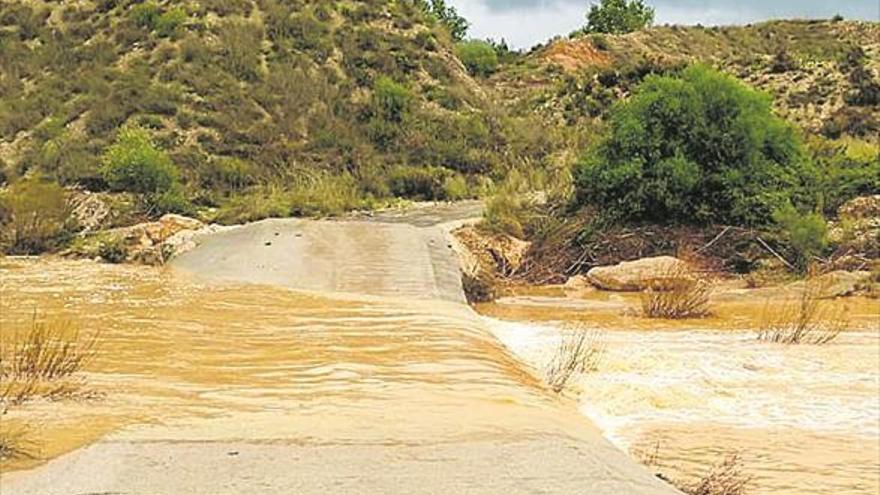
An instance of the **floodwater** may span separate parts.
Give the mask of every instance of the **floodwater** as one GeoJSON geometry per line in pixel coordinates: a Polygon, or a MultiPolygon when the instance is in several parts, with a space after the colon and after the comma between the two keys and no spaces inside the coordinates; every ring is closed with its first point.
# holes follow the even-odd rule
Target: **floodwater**
{"type": "Polygon", "coordinates": [[[495,337],[477,313],[464,303],[455,249],[444,221],[471,211],[427,209],[414,217],[335,221],[267,220],[203,236],[195,249],[175,259],[167,270],[52,259],[6,259],[0,269],[0,339],[8,341],[34,318],[71,320],[86,332],[99,332],[98,354],[87,370],[83,396],[55,402],[40,400],[9,408],[0,428],[25,428],[25,437],[40,448],[35,461],[2,464],[4,487],[21,494],[146,492],[229,493],[324,493],[328,491],[376,493],[517,493],[672,494],[673,490],[608,442],[569,399],[553,393],[495,337]]]}
{"type": "MultiPolygon", "coordinates": [[[[292,443],[417,445],[423,442],[490,439],[515,431],[525,436],[563,430],[577,438],[579,429],[564,426],[581,420],[573,407],[568,415],[553,396],[484,328],[466,305],[433,301],[414,301],[313,294],[257,285],[204,286],[167,271],[78,261],[8,259],[2,262],[1,337],[7,342],[36,315],[41,319],[71,319],[87,334],[99,332],[98,355],[88,367],[85,398],[56,402],[38,401],[11,408],[3,420],[3,428],[25,428],[40,460],[50,459],[130,425],[160,425],[162,438],[288,442],[292,443]]],[[[20,461],[3,466],[9,471],[29,467],[41,461],[20,461]]],[[[140,438],[154,434],[145,429],[140,438]]]]}
{"type": "Polygon", "coordinates": [[[850,300],[851,329],[827,346],[787,346],[757,342],[749,326],[758,320],[767,303],[761,301],[748,304],[740,299],[720,304],[715,318],[674,323],[640,319],[625,310],[638,304],[636,296],[596,293],[567,298],[560,293],[513,296],[481,308],[498,337],[514,352],[539,371],[549,363],[565,327],[579,320],[579,326],[598,330],[597,340],[606,349],[596,371],[576,378],[573,391],[578,397],[581,412],[592,420],[614,444],[638,458],[653,457],[656,471],[677,479],[695,479],[732,454],[738,454],[743,473],[752,477],[748,494],[880,494],[880,306],[876,300],[850,300]]]}

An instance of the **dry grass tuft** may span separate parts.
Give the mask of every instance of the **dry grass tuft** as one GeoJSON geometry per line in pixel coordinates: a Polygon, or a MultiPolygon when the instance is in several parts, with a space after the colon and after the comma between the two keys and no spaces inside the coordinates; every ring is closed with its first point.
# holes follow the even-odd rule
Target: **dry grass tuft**
{"type": "Polygon", "coordinates": [[[804,282],[802,290],[796,299],[780,306],[774,306],[772,311],[768,309],[761,329],[758,334],[758,340],[765,342],[793,345],[798,344],[823,345],[831,342],[844,330],[848,322],[845,315],[846,307],[834,304],[833,301],[826,301],[822,298],[828,289],[828,285],[811,276],[804,282]]]}
{"type": "Polygon", "coordinates": [[[565,389],[567,383],[574,374],[595,371],[605,351],[605,347],[601,340],[601,333],[581,328],[567,328],[564,332],[556,350],[553,358],[546,371],[546,379],[551,389],[558,393],[565,389]]]}
{"type": "Polygon", "coordinates": [[[745,495],[752,479],[743,473],[741,461],[737,453],[727,457],[719,463],[712,467],[709,473],[695,482],[689,483],[672,483],[687,495],[745,495]]]}
{"type": "Polygon", "coordinates": [[[86,336],[82,334],[77,326],[68,321],[39,321],[35,314],[31,324],[23,331],[17,331],[7,336],[10,340],[4,339],[0,348],[0,406],[7,407],[25,402],[35,397],[43,397],[53,399],[72,395],[80,388],[81,382],[72,379],[94,357],[97,339],[97,334],[86,336]]]}
{"type": "Polygon", "coordinates": [[[650,318],[676,319],[701,318],[710,315],[710,298],[714,289],[714,284],[709,280],[700,276],[691,270],[679,267],[672,269],[662,277],[662,283],[654,284],[642,293],[641,298],[643,316],[650,318]]]}
{"type": "MultiPolygon", "coordinates": [[[[714,464],[707,474],[693,481],[688,481],[672,478],[660,472],[656,472],[656,476],[688,495],[746,495],[753,478],[744,473],[740,456],[736,454],[732,454],[723,458],[721,462],[714,464]]],[[[656,471],[660,466],[660,442],[656,441],[650,448],[633,450],[633,455],[644,465],[656,471]]]]}
{"type": "Polygon", "coordinates": [[[6,423],[0,426],[0,461],[9,461],[36,458],[37,445],[28,439],[28,430],[24,428],[20,428],[12,427],[6,423]]]}

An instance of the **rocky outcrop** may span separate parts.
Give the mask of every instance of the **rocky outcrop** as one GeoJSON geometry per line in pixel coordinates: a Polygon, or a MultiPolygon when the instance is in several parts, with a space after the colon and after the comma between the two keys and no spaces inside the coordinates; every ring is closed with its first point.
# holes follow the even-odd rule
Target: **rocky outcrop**
{"type": "Polygon", "coordinates": [[[504,277],[514,276],[523,266],[531,243],[506,234],[483,231],[474,226],[465,226],[455,231],[454,236],[466,249],[468,253],[464,264],[477,265],[480,269],[492,271],[504,277]]]}
{"type": "Polygon", "coordinates": [[[86,235],[65,254],[76,257],[96,257],[113,262],[126,262],[150,265],[161,265],[171,258],[196,247],[196,237],[201,234],[218,231],[224,228],[214,225],[208,226],[196,219],[174,214],[166,214],[156,221],[143,223],[132,226],[102,231],[86,235]]]}
{"type": "Polygon", "coordinates": [[[686,263],[676,258],[668,256],[660,256],[628,262],[623,262],[617,265],[593,268],[586,275],[587,280],[597,288],[610,291],[640,291],[650,287],[655,287],[659,285],[663,285],[672,278],[677,278],[677,274],[688,271],[686,263]]]}
{"type": "Polygon", "coordinates": [[[71,195],[69,202],[71,210],[71,215],[77,224],[82,228],[84,232],[91,232],[99,229],[105,226],[105,222],[111,216],[111,208],[106,202],[102,200],[98,194],[91,193],[87,191],[78,191],[71,195]]]}

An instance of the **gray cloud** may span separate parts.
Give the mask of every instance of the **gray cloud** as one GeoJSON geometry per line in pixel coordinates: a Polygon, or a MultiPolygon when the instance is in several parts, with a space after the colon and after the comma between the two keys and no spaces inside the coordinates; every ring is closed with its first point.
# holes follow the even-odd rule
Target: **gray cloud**
{"type": "MultiPolygon", "coordinates": [[[[472,22],[471,36],[478,37],[506,38],[510,44],[519,48],[527,48],[556,35],[564,35],[582,26],[585,22],[585,15],[591,0],[447,0],[472,22]]],[[[872,20],[880,20],[880,2],[876,0],[845,0],[834,2],[821,0],[647,0],[656,10],[657,23],[718,25],[747,23],[776,18],[826,18],[838,13],[848,18],[872,20]]]]}

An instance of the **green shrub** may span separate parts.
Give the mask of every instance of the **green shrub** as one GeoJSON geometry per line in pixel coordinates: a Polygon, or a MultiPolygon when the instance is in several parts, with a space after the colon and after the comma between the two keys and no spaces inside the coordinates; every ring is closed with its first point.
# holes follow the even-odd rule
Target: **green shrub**
{"type": "Polygon", "coordinates": [[[788,204],[774,213],[774,219],[779,226],[781,235],[793,251],[796,257],[796,266],[802,270],[807,269],[813,257],[822,253],[828,246],[828,232],[826,220],[822,215],[815,213],[802,214],[788,204]]]}
{"type": "Polygon", "coordinates": [[[456,201],[466,199],[472,197],[466,178],[461,175],[454,175],[456,176],[447,177],[444,181],[443,187],[444,193],[443,195],[445,200],[452,201],[456,201]]]}
{"type": "Polygon", "coordinates": [[[187,21],[187,13],[180,7],[175,7],[161,14],[155,21],[155,30],[158,35],[164,37],[172,37],[178,34],[181,26],[187,21]]]}
{"type": "Polygon", "coordinates": [[[456,54],[461,61],[472,75],[484,77],[488,76],[495,72],[499,64],[498,56],[494,47],[488,42],[476,40],[461,42],[456,45],[456,54]]]}
{"type": "Polygon", "coordinates": [[[0,195],[0,239],[7,253],[18,254],[37,254],[58,247],[63,241],[69,230],[69,209],[63,188],[56,183],[36,177],[30,177],[16,182],[0,195]]]}
{"type": "Polygon", "coordinates": [[[606,51],[610,49],[610,44],[606,36],[600,33],[594,33],[590,38],[592,43],[595,48],[602,51],[606,51]]]}
{"type": "Polygon", "coordinates": [[[614,34],[623,34],[642,29],[651,25],[654,19],[654,9],[648,6],[641,0],[602,0],[600,4],[593,4],[587,15],[588,22],[586,30],[590,32],[614,34]]]}
{"type": "Polygon", "coordinates": [[[135,25],[152,30],[154,29],[157,21],[161,14],[161,9],[154,1],[147,1],[146,2],[137,4],[130,9],[129,16],[135,25]]]}
{"type": "Polygon", "coordinates": [[[445,188],[446,180],[452,177],[452,171],[439,167],[425,167],[421,168],[411,167],[398,167],[391,171],[388,178],[389,188],[393,196],[422,200],[441,200],[446,199],[446,192],[445,188]]]}
{"type": "Polygon", "coordinates": [[[185,202],[179,180],[179,172],[166,153],[155,147],[148,132],[143,129],[134,127],[121,128],[114,144],[109,147],[102,156],[102,176],[112,190],[132,192],[140,195],[146,207],[154,213],[181,212],[186,211],[185,202]]]}
{"type": "Polygon", "coordinates": [[[398,83],[386,76],[381,76],[374,85],[372,100],[373,110],[374,116],[381,118],[388,122],[393,122],[397,123],[401,122],[408,111],[413,98],[412,94],[408,88],[402,84],[398,83]]]}
{"type": "Polygon", "coordinates": [[[221,49],[221,63],[228,70],[243,80],[250,81],[258,79],[261,60],[263,35],[261,27],[253,22],[236,19],[229,19],[222,22],[218,31],[221,49]]]}
{"type": "Polygon", "coordinates": [[[773,115],[770,108],[770,99],[727,76],[703,66],[693,66],[678,76],[648,76],[630,100],[614,105],[609,118],[610,132],[580,160],[575,171],[578,204],[594,206],[611,220],[668,223],[714,223],[756,225],[770,223],[773,212],[793,200],[800,203],[809,201],[802,185],[813,173],[800,141],[791,127],[773,115]]]}
{"type": "Polygon", "coordinates": [[[832,141],[816,138],[810,142],[810,148],[818,175],[817,189],[824,212],[830,215],[835,214],[840,206],[854,197],[876,194],[880,194],[880,147],[875,143],[854,139],[832,141]]]}

